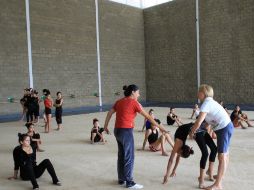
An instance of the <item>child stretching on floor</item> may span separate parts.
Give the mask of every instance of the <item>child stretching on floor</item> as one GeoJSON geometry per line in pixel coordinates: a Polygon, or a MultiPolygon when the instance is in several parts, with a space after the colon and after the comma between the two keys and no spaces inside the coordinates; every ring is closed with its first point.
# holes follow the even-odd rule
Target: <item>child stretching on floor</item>
{"type": "MultiPolygon", "coordinates": [[[[166,152],[165,147],[165,141],[167,141],[171,146],[173,149],[173,141],[170,136],[169,133],[162,133],[162,134],[159,138],[159,128],[153,125],[154,126],[150,126],[152,125],[151,123],[149,128],[146,128],[146,132],[142,150],[144,150],[146,145],[147,140],[149,143],[149,147],[151,151],[156,152],[161,150],[163,156],[167,156],[170,155],[166,152]]],[[[154,120],[159,124],[161,123],[160,120],[156,119],[154,120]]]]}
{"type": "Polygon", "coordinates": [[[183,124],[179,117],[175,114],[175,108],[171,107],[170,110],[170,111],[167,116],[167,124],[169,125],[173,125],[175,123],[179,126],[183,124]]]}
{"type": "Polygon", "coordinates": [[[240,106],[236,105],[235,108],[230,116],[231,120],[232,121],[235,128],[240,127],[242,127],[242,129],[246,129],[247,127],[246,128],[243,124],[244,121],[248,126],[249,127],[253,127],[253,126],[250,122],[248,118],[247,114],[243,113],[240,108],[240,106]]]}

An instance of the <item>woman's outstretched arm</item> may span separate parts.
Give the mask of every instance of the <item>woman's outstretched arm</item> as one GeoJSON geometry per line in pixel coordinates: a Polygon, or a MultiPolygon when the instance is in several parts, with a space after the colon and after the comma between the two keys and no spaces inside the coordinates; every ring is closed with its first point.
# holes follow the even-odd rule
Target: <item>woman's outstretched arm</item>
{"type": "Polygon", "coordinates": [[[110,120],[112,116],[115,112],[116,111],[112,108],[107,114],[104,125],[104,131],[108,134],[109,134],[108,125],[110,120]]]}

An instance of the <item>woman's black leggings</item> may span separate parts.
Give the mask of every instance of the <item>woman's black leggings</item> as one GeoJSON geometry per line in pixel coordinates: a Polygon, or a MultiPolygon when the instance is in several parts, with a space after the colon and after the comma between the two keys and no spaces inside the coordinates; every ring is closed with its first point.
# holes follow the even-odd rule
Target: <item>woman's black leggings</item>
{"type": "Polygon", "coordinates": [[[198,132],[200,133],[196,133],[196,135],[195,139],[200,149],[202,154],[200,162],[200,167],[201,169],[205,169],[206,164],[208,156],[208,151],[207,146],[209,147],[211,151],[210,153],[209,160],[210,162],[214,162],[217,154],[217,148],[213,140],[210,135],[206,132],[198,132]]]}
{"type": "Polygon", "coordinates": [[[36,178],[39,178],[44,172],[46,168],[51,177],[54,184],[55,184],[59,181],[57,177],[53,166],[49,159],[44,159],[39,165],[35,166],[30,165],[25,167],[24,170],[23,175],[20,177],[24,180],[30,180],[33,186],[33,188],[39,187],[37,182],[36,178]]]}

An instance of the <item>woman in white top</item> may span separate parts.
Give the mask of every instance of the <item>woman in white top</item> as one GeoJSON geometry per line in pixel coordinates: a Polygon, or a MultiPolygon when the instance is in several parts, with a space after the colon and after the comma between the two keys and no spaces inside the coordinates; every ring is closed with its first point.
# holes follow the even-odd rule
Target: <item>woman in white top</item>
{"type": "Polygon", "coordinates": [[[204,84],[199,87],[198,98],[202,103],[199,116],[189,134],[193,137],[196,131],[204,120],[210,125],[211,125],[217,136],[217,141],[218,157],[219,163],[217,176],[216,180],[214,184],[205,188],[205,189],[210,190],[217,190],[222,189],[222,180],[228,165],[229,159],[229,147],[230,141],[234,128],[229,116],[223,107],[217,102],[213,98],[214,92],[213,94],[213,89],[211,86],[204,84]]]}

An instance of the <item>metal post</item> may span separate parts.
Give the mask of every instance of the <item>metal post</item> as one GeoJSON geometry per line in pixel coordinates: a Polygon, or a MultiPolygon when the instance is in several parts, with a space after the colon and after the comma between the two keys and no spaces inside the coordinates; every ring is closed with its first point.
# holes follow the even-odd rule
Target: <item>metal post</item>
{"type": "Polygon", "coordinates": [[[197,86],[199,89],[200,83],[200,51],[199,36],[199,0],[196,0],[196,42],[197,50],[196,48],[197,64],[197,86]]]}
{"type": "Polygon", "coordinates": [[[99,30],[99,20],[98,5],[98,0],[95,0],[96,16],[96,31],[97,47],[97,56],[98,72],[98,77],[99,93],[99,103],[100,109],[102,112],[102,101],[101,86],[101,75],[100,60],[100,45],[99,30]]]}
{"type": "Polygon", "coordinates": [[[32,56],[31,41],[30,24],[30,17],[29,4],[29,0],[24,1],[26,2],[26,18],[27,34],[27,40],[28,50],[28,54],[29,70],[29,80],[30,88],[33,88],[34,87],[33,83],[33,79],[32,62],[32,56]]]}

